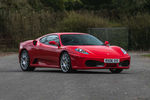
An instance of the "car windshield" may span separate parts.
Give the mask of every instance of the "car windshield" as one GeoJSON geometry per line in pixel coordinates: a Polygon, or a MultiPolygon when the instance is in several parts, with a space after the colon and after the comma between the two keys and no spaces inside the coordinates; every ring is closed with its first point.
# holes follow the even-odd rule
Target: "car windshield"
{"type": "Polygon", "coordinates": [[[63,45],[104,45],[104,43],[95,37],[91,35],[87,34],[63,34],[65,35],[61,35],[61,40],[63,45]]]}

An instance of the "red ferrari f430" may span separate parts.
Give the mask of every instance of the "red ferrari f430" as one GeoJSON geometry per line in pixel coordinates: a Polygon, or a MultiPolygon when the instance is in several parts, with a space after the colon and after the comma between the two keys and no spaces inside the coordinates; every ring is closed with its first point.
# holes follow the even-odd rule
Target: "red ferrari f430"
{"type": "Polygon", "coordinates": [[[19,52],[19,60],[21,68],[24,71],[33,71],[37,67],[55,68],[59,68],[64,72],[71,72],[78,69],[108,69],[113,73],[119,73],[123,71],[123,69],[129,69],[130,65],[130,56],[123,48],[116,46],[110,46],[108,41],[103,42],[95,37],[89,34],[83,33],[51,33],[38,38],[34,40],[30,40],[23,42],[20,43],[19,52]]]}

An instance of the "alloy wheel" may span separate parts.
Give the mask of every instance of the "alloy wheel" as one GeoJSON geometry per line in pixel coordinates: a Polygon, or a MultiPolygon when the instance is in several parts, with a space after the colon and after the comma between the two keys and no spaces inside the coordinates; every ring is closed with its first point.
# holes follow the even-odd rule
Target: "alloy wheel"
{"type": "Polygon", "coordinates": [[[63,53],[61,57],[60,64],[60,66],[63,72],[71,72],[72,68],[71,67],[71,61],[69,56],[68,53],[63,53]]]}

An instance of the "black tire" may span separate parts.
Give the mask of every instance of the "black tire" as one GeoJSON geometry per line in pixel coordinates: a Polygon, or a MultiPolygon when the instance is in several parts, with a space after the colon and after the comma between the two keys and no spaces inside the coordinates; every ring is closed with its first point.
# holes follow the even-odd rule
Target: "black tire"
{"type": "Polygon", "coordinates": [[[30,58],[27,51],[25,50],[24,49],[21,53],[20,58],[20,66],[23,72],[24,71],[34,71],[35,69],[35,67],[30,67],[30,58]]]}
{"type": "Polygon", "coordinates": [[[108,69],[113,73],[121,73],[123,70],[124,69],[108,69]]]}
{"type": "Polygon", "coordinates": [[[60,60],[60,67],[62,71],[62,72],[67,73],[73,72],[73,70],[71,64],[71,60],[69,54],[66,52],[65,52],[61,55],[60,60]],[[65,58],[64,59],[64,57],[65,57],[65,58]]]}

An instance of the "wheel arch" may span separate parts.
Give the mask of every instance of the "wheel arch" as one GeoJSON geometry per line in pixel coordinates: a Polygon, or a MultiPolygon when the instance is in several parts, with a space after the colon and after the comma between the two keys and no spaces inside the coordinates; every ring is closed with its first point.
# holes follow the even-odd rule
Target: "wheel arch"
{"type": "Polygon", "coordinates": [[[19,57],[19,61],[20,63],[20,58],[22,51],[26,50],[28,52],[26,48],[24,48],[20,50],[19,57]]]}

